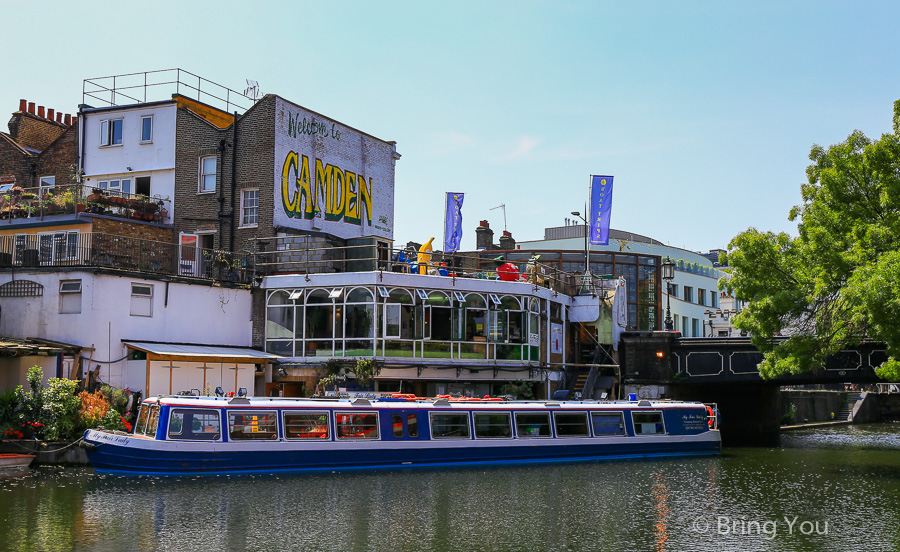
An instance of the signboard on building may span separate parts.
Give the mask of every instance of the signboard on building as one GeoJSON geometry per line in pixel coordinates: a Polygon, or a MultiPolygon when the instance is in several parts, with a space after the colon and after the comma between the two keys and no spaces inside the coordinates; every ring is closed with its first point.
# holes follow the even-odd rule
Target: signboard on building
{"type": "Polygon", "coordinates": [[[398,156],[394,144],[386,142],[291,103],[278,96],[275,109],[274,226],[326,233],[344,239],[371,236],[392,239],[394,214],[394,164],[398,156]]]}
{"type": "Polygon", "coordinates": [[[550,328],[551,337],[550,352],[554,354],[561,354],[563,351],[563,327],[561,324],[551,323],[550,328]]]}

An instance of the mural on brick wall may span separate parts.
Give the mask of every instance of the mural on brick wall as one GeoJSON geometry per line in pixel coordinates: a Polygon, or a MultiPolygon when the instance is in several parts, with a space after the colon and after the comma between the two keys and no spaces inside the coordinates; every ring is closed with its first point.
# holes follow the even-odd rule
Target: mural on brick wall
{"type": "Polygon", "coordinates": [[[394,194],[394,149],[392,145],[277,98],[275,124],[275,203],[274,223],[276,227],[286,227],[327,233],[344,239],[365,236],[375,236],[392,239],[394,194]]]}

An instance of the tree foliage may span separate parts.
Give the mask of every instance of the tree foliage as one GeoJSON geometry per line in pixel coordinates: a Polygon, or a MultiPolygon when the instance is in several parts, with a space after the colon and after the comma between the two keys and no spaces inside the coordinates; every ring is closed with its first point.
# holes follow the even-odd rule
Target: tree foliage
{"type": "Polygon", "coordinates": [[[900,99],[894,105],[893,132],[873,141],[857,130],[844,141],[826,148],[813,145],[807,170],[808,183],[801,186],[802,203],[791,210],[789,219],[798,222],[798,236],[748,229],[730,241],[727,262],[733,269],[731,277],[725,285],[749,306],[734,319],[735,326],[752,334],[753,343],[766,355],[759,371],[766,378],[821,369],[827,356],[869,338],[886,343],[889,359],[876,370],[881,378],[900,381],[900,283],[900,99]],[[790,337],[785,340],[774,337],[780,333],[790,337]]]}

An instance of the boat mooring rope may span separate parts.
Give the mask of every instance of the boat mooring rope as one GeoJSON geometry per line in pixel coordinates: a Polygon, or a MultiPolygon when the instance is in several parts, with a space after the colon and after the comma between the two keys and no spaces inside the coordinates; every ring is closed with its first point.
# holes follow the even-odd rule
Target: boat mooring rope
{"type": "Polygon", "coordinates": [[[54,450],[39,450],[40,447],[46,447],[46,443],[35,440],[35,448],[30,448],[26,447],[16,442],[8,440],[6,441],[1,441],[15,446],[32,453],[55,453],[69,448],[78,444],[85,439],[82,437],[77,440],[62,447],[54,450]]]}

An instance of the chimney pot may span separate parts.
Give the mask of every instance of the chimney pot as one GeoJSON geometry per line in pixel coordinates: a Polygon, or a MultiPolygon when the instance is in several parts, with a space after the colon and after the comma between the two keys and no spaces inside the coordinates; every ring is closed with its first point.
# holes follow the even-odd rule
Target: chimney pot
{"type": "Polygon", "coordinates": [[[489,224],[488,221],[484,220],[483,220],[481,221],[480,222],[480,226],[484,227],[485,228],[489,228],[489,224]]]}
{"type": "Polygon", "coordinates": [[[19,111],[24,112],[27,108],[27,103],[26,99],[20,99],[18,112],[19,111]]]}
{"type": "Polygon", "coordinates": [[[506,237],[511,237],[511,233],[508,231],[504,230],[502,233],[503,236],[506,237]]]}
{"type": "Polygon", "coordinates": [[[70,126],[71,124],[71,115],[69,114],[65,114],[64,120],[64,124],[67,126],[70,126]]]}
{"type": "Polygon", "coordinates": [[[43,106],[38,106],[37,116],[41,118],[45,118],[45,107],[43,106]]]}
{"type": "Polygon", "coordinates": [[[33,114],[35,113],[35,103],[33,102],[28,102],[28,113],[33,114]]]}
{"type": "Polygon", "coordinates": [[[51,121],[55,119],[55,110],[53,109],[49,109],[48,107],[47,118],[51,120],[51,121]]]}
{"type": "Polygon", "coordinates": [[[62,123],[63,114],[61,112],[57,112],[56,115],[56,122],[58,123],[62,123]]]}

